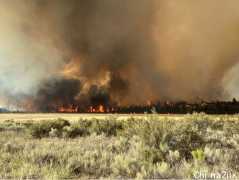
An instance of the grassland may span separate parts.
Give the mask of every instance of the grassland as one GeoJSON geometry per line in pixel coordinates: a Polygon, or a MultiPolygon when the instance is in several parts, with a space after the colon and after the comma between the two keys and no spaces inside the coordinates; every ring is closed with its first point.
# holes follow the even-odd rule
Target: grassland
{"type": "MultiPolygon", "coordinates": [[[[32,119],[33,120],[51,119],[62,118],[71,121],[76,121],[80,118],[87,119],[95,118],[99,119],[103,119],[109,114],[101,113],[0,113],[0,122],[2,122],[6,120],[12,119],[15,121],[23,121],[32,119]]],[[[159,117],[171,117],[180,118],[184,116],[183,114],[158,114],[159,117]]],[[[126,119],[132,116],[129,114],[118,114],[118,119],[126,119]]],[[[134,114],[134,117],[143,117],[146,115],[142,114],[134,114]]]]}
{"type": "Polygon", "coordinates": [[[16,122],[10,119],[0,123],[0,178],[34,179],[39,178],[43,179],[98,178],[136,178],[140,179],[159,178],[180,178],[182,179],[193,178],[196,171],[220,174],[224,171],[229,172],[239,173],[239,145],[239,116],[235,114],[235,119],[225,115],[218,118],[201,113],[199,114],[186,115],[180,119],[176,119],[172,117],[159,117],[156,112],[152,110],[153,114],[142,117],[136,117],[132,116],[124,119],[119,119],[114,115],[109,115],[103,119],[99,120],[98,118],[86,119],[82,118],[75,121],[69,121],[61,118],[50,120],[42,120],[36,121],[32,120],[16,122]]]}

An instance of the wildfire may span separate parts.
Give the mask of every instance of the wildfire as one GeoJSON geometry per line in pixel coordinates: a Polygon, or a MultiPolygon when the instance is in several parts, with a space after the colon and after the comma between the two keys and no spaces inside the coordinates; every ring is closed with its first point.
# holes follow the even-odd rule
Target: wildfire
{"type": "Polygon", "coordinates": [[[102,104],[99,108],[100,113],[101,112],[105,112],[104,111],[102,104]]]}
{"type": "Polygon", "coordinates": [[[58,110],[61,112],[77,112],[78,107],[74,108],[76,109],[64,108],[62,107],[58,110]]]}
{"type": "Polygon", "coordinates": [[[168,99],[167,101],[167,105],[171,104],[170,103],[168,99]]]}
{"type": "Polygon", "coordinates": [[[91,107],[85,111],[88,112],[105,112],[105,111],[109,112],[109,108],[107,106],[106,110],[104,110],[104,106],[102,105],[101,105],[98,107],[89,106],[91,107]]]}
{"type": "Polygon", "coordinates": [[[203,104],[200,105],[202,106],[207,105],[205,104],[207,103],[203,103],[203,104]]]}
{"type": "Polygon", "coordinates": [[[147,101],[149,107],[151,105],[150,101],[147,101]]]}

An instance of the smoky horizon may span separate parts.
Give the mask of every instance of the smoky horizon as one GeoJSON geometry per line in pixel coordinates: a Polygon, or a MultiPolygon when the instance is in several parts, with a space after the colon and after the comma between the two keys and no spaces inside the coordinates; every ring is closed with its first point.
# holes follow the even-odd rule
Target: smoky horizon
{"type": "Polygon", "coordinates": [[[12,2],[5,0],[0,0],[0,40],[0,107],[29,108],[37,109],[47,105],[74,109],[78,106],[87,107],[101,107],[136,104],[145,104],[149,101],[181,101],[194,102],[198,100],[212,101],[217,100],[230,100],[235,97],[239,99],[237,92],[239,81],[237,74],[239,58],[239,1],[228,0],[226,4],[223,0],[199,1],[183,0],[179,1],[173,0],[168,1],[158,0],[101,0],[73,0],[69,1],[61,0],[20,0],[12,2]]]}

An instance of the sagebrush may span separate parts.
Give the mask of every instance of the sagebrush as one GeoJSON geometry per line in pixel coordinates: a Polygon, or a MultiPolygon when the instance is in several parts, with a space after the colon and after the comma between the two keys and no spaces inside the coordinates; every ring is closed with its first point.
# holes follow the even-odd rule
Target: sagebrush
{"type": "Polygon", "coordinates": [[[39,178],[44,179],[97,178],[136,178],[140,179],[159,178],[182,178],[180,179],[194,178],[195,171],[219,173],[223,171],[239,173],[238,163],[239,159],[238,147],[239,141],[239,116],[235,114],[235,118],[231,118],[227,115],[217,118],[201,113],[186,114],[184,118],[179,119],[171,118],[159,118],[154,108],[151,115],[145,114],[145,118],[136,118],[132,115],[130,118],[123,120],[118,120],[116,115],[110,115],[103,119],[80,119],[76,122],[72,122],[62,119],[34,121],[30,120],[21,123],[8,120],[0,124],[0,143],[1,147],[0,160],[0,178],[34,179],[39,178]]]}

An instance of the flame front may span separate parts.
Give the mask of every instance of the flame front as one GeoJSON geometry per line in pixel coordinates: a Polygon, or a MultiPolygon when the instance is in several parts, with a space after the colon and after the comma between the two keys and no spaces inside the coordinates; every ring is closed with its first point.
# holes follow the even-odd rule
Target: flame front
{"type": "Polygon", "coordinates": [[[104,111],[102,104],[99,108],[100,113],[101,112],[105,112],[104,111]]]}
{"type": "MultiPolygon", "coordinates": [[[[61,107],[59,110],[61,112],[77,112],[78,107],[77,107],[74,109],[61,107]]],[[[52,112],[53,112],[53,111],[52,110],[52,112]]]]}

